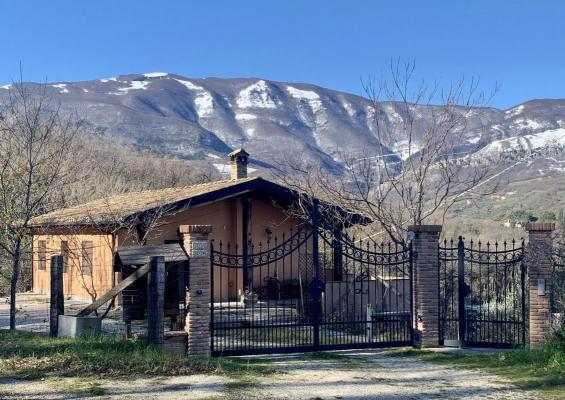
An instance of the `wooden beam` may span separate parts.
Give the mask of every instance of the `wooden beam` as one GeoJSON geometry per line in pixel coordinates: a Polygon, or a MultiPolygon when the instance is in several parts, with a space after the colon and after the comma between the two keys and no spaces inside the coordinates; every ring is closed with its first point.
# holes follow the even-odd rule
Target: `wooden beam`
{"type": "Polygon", "coordinates": [[[147,263],[139,268],[134,272],[121,281],[120,283],[91,304],[89,305],[78,313],[77,316],[86,316],[90,314],[96,310],[101,306],[111,300],[116,296],[123,290],[140,278],[146,275],[152,270],[153,266],[151,263],[147,263]]]}
{"type": "Polygon", "coordinates": [[[151,272],[148,277],[147,296],[147,325],[148,339],[150,343],[160,346],[164,344],[164,299],[166,274],[164,256],[151,257],[150,265],[152,265],[151,272]]]}
{"type": "Polygon", "coordinates": [[[59,255],[51,257],[50,270],[50,276],[51,280],[50,285],[50,326],[49,335],[53,337],[57,337],[58,327],[58,315],[64,315],[64,304],[63,281],[63,257],[59,255]]]}
{"type": "Polygon", "coordinates": [[[178,267],[178,292],[179,300],[178,298],[179,306],[179,314],[180,320],[177,329],[182,330],[184,329],[185,320],[187,311],[186,296],[187,291],[186,288],[188,283],[186,278],[188,274],[189,262],[187,261],[178,263],[177,269],[178,267]]]}

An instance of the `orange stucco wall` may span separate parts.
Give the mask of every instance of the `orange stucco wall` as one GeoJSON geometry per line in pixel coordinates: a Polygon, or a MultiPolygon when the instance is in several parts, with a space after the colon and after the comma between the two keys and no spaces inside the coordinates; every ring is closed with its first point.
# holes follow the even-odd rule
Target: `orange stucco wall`
{"type": "MultiPolygon", "coordinates": [[[[37,244],[38,240],[47,240],[48,259],[53,255],[60,254],[61,240],[66,240],[69,244],[70,251],[68,272],[64,276],[64,284],[65,296],[77,299],[92,300],[88,292],[96,291],[100,296],[112,287],[112,235],[88,233],[75,233],[64,231],[56,234],[34,234],[33,281],[33,291],[40,293],[49,293],[50,270],[48,261],[46,271],[39,270],[37,244]],[[81,241],[92,241],[94,245],[92,277],[85,277],[81,273],[81,241]]],[[[232,198],[188,209],[160,220],[147,237],[147,244],[161,244],[168,240],[178,240],[178,226],[184,224],[205,224],[213,226],[211,238],[217,250],[222,242],[224,252],[229,241],[232,245],[231,252],[235,252],[233,244],[243,242],[242,233],[242,199],[232,198]]],[[[253,199],[250,201],[249,240],[257,246],[260,241],[265,247],[268,236],[281,238],[284,232],[287,237],[291,228],[295,229],[300,221],[288,217],[284,211],[268,203],[253,199]]],[[[215,295],[235,297],[242,289],[242,273],[215,267],[215,295]]],[[[116,233],[114,246],[138,244],[132,234],[124,230],[116,233]]],[[[253,277],[254,285],[258,284],[263,277],[273,273],[274,266],[254,272],[253,277]]],[[[283,273],[287,277],[296,273],[291,271],[288,261],[283,273]]],[[[280,269],[278,275],[283,275],[280,269]]]]}
{"type": "Polygon", "coordinates": [[[63,275],[63,285],[65,297],[69,297],[91,301],[93,297],[102,295],[112,287],[112,235],[80,232],[68,234],[58,233],[33,234],[33,291],[37,293],[48,294],[50,290],[50,273],[51,269],[50,260],[52,256],[61,254],[61,242],[66,241],[69,247],[67,268],[63,275]],[[92,242],[92,274],[87,274],[83,269],[82,242],[92,242]],[[38,246],[39,241],[46,241],[46,263],[44,270],[40,269],[38,246]]]}

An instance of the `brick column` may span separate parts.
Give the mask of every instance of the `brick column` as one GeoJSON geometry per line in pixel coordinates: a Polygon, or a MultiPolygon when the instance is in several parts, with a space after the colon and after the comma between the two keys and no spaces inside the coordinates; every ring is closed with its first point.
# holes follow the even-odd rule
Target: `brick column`
{"type": "Polygon", "coordinates": [[[210,356],[210,302],[211,294],[209,240],[209,234],[212,230],[212,225],[182,225],[178,227],[182,244],[189,257],[188,289],[186,303],[188,312],[186,317],[185,330],[188,335],[188,353],[191,355],[210,356]]]}
{"type": "Polygon", "coordinates": [[[416,329],[421,332],[421,342],[423,347],[439,347],[439,238],[442,228],[440,225],[416,225],[409,227],[409,231],[412,232],[414,259],[413,264],[414,272],[413,281],[414,299],[416,322],[416,329]]]}
{"type": "Polygon", "coordinates": [[[552,236],[552,232],[555,228],[555,224],[551,223],[529,223],[526,227],[529,237],[526,260],[527,266],[529,285],[529,342],[530,348],[535,348],[541,345],[551,332],[551,320],[550,297],[552,286],[552,255],[553,249],[552,236]]]}

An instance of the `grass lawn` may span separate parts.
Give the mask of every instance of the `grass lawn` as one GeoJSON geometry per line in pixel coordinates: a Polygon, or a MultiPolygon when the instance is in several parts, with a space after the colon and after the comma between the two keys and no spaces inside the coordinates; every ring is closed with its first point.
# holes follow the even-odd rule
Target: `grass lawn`
{"type": "Polygon", "coordinates": [[[125,340],[108,335],[84,338],[52,338],[41,334],[19,331],[0,330],[0,377],[17,377],[27,379],[36,379],[46,377],[86,377],[90,376],[103,377],[141,375],[186,375],[200,373],[218,373],[235,377],[254,376],[273,373],[268,364],[235,358],[230,359],[216,358],[192,357],[180,354],[165,352],[142,341],[125,340]]]}
{"type": "Polygon", "coordinates": [[[445,352],[412,349],[391,351],[390,354],[401,356],[407,356],[426,361],[444,364],[455,367],[475,369],[494,374],[506,378],[519,387],[528,390],[533,390],[546,399],[565,399],[565,330],[561,330],[543,348],[531,350],[518,350],[495,353],[482,353],[465,351],[445,352]]]}

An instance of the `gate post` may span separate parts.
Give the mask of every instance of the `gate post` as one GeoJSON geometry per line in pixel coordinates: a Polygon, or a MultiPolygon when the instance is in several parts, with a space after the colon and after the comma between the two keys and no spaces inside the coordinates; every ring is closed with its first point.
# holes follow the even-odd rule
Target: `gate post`
{"type": "Polygon", "coordinates": [[[64,315],[64,301],[63,278],[63,257],[60,255],[51,257],[50,270],[50,328],[49,335],[55,338],[58,334],[58,321],[59,315],[64,315]]]}
{"type": "Polygon", "coordinates": [[[151,257],[150,261],[152,268],[148,275],[147,282],[147,324],[148,338],[149,342],[158,346],[163,346],[164,342],[164,306],[165,284],[166,274],[164,256],[158,256],[156,257],[151,257]]]}
{"type": "Polygon", "coordinates": [[[182,244],[189,258],[188,281],[188,289],[186,302],[187,314],[185,326],[185,330],[188,334],[188,351],[189,355],[209,356],[211,345],[210,325],[212,288],[211,287],[211,270],[209,234],[212,230],[212,225],[179,225],[179,233],[182,244]]]}
{"type": "Polygon", "coordinates": [[[423,347],[437,347],[439,344],[439,236],[442,229],[442,225],[413,225],[408,228],[410,232],[413,232],[413,252],[414,258],[413,262],[414,268],[413,285],[415,304],[416,329],[421,332],[421,342],[423,347]]]}
{"type": "Polygon", "coordinates": [[[529,284],[529,344],[530,348],[540,347],[545,339],[549,336],[551,329],[550,295],[552,288],[552,256],[553,250],[552,233],[555,228],[555,223],[528,223],[526,229],[528,232],[529,240],[526,259],[527,273],[529,284]]]}

